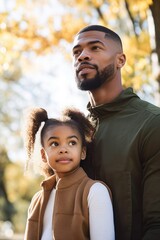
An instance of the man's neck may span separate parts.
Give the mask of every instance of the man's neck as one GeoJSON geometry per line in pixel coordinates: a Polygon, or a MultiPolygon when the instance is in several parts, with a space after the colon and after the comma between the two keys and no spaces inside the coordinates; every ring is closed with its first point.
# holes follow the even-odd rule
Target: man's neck
{"type": "Polygon", "coordinates": [[[93,107],[107,103],[109,103],[113,101],[113,100],[119,96],[119,95],[123,90],[123,89],[122,85],[120,85],[113,88],[101,88],[88,92],[89,93],[89,97],[92,108],[93,107]]]}

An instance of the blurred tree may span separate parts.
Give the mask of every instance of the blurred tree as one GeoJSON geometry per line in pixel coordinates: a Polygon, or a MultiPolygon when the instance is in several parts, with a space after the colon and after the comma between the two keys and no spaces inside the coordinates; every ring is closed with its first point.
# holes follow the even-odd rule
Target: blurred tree
{"type": "Polygon", "coordinates": [[[57,6],[57,11],[54,12],[53,7],[53,1],[49,0],[48,1],[40,0],[31,1],[21,0],[15,0],[10,9],[1,13],[0,18],[0,30],[1,28],[0,37],[0,51],[1,55],[0,60],[3,64],[1,65],[0,74],[4,80],[16,80],[22,75],[22,67],[19,60],[23,58],[25,52],[36,52],[36,54],[45,54],[52,50],[57,45],[66,47],[67,42],[70,43],[73,39],[74,34],[82,27],[91,23],[99,23],[107,25],[120,33],[123,39],[124,44],[124,48],[127,53],[127,65],[123,73],[124,77],[124,85],[127,86],[131,85],[137,90],[151,78],[152,71],[151,66],[151,54],[153,50],[156,53],[160,62],[159,31],[159,25],[160,19],[158,9],[160,9],[160,0],[73,0],[64,0],[56,1],[57,6]],[[156,45],[155,49],[152,49],[150,38],[151,38],[148,25],[148,13],[151,9],[154,24],[156,45]],[[41,14],[42,18],[39,17],[41,14]]]}
{"type": "Polygon", "coordinates": [[[6,189],[6,185],[4,177],[5,170],[7,166],[10,162],[6,152],[5,149],[1,148],[0,149],[0,183],[0,221],[4,221],[8,220],[11,221],[12,217],[15,212],[14,206],[13,205],[10,200],[6,189]]]}
{"type": "MultiPolygon", "coordinates": [[[[86,24],[99,23],[107,26],[118,32],[121,36],[123,40],[124,49],[127,54],[127,64],[123,71],[124,87],[133,86],[137,91],[146,83],[151,79],[156,78],[159,82],[160,63],[156,62],[156,67],[152,62],[151,56],[152,52],[156,52],[157,56],[160,56],[159,45],[160,41],[159,40],[160,36],[159,32],[160,16],[159,18],[160,0],[60,0],[66,7],[68,11],[73,12],[73,8],[78,9],[77,16],[84,16],[83,18],[86,24]],[[149,27],[150,18],[152,18],[152,33],[155,28],[155,36],[151,35],[149,27]],[[153,72],[152,65],[157,68],[156,75],[157,76],[153,76],[153,72]],[[155,49],[152,43],[153,37],[156,45],[155,49]],[[151,9],[152,17],[149,13],[151,9]]],[[[72,22],[75,22],[75,18],[72,14],[72,22]]]]}
{"type": "Polygon", "coordinates": [[[0,222],[3,221],[8,221],[12,222],[15,231],[18,232],[24,232],[25,225],[26,221],[27,210],[31,200],[31,199],[36,191],[40,188],[40,182],[42,181],[42,177],[40,176],[24,175],[24,168],[22,163],[14,163],[10,161],[6,151],[4,148],[0,148],[0,222]]]}
{"type": "MultiPolygon", "coordinates": [[[[158,63],[160,67],[160,17],[159,13],[160,9],[160,1],[158,0],[153,0],[153,4],[150,5],[150,7],[154,21],[155,33],[155,49],[154,47],[153,52],[157,52],[156,53],[158,57],[158,63]]],[[[160,86],[160,69],[157,75],[157,80],[159,83],[160,86]]]]}
{"type": "Polygon", "coordinates": [[[14,226],[14,230],[17,232],[24,232],[25,225],[27,216],[27,210],[32,197],[33,197],[34,193],[40,190],[40,181],[42,181],[42,177],[40,176],[24,175],[24,168],[22,164],[23,163],[14,163],[10,162],[6,167],[4,174],[4,178],[6,189],[7,194],[9,200],[12,204],[14,206],[15,212],[11,217],[11,220],[14,226]]]}

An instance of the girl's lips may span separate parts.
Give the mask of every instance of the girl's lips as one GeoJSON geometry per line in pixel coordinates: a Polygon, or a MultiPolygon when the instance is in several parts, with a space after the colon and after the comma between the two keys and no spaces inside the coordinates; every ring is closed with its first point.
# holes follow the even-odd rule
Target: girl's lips
{"type": "Polygon", "coordinates": [[[65,158],[60,159],[56,160],[56,162],[61,163],[67,163],[71,162],[71,159],[66,158],[68,159],[65,158]]]}

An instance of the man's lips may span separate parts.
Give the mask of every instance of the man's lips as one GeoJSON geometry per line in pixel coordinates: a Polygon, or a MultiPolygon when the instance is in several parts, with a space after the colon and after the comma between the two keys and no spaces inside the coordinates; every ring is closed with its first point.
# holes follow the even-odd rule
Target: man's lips
{"type": "Polygon", "coordinates": [[[89,64],[84,64],[84,63],[80,65],[77,69],[77,73],[86,71],[89,69],[95,69],[95,67],[94,66],[89,64]],[[85,71],[83,71],[83,70],[84,70],[85,71]]]}

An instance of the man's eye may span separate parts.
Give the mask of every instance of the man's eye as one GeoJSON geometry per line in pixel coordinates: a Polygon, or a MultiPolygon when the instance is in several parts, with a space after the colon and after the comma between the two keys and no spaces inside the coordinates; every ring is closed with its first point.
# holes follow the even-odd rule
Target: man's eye
{"type": "Polygon", "coordinates": [[[92,46],[92,50],[97,50],[101,48],[98,46],[92,46]]]}
{"type": "Polygon", "coordinates": [[[80,50],[74,50],[73,53],[73,55],[79,55],[80,54],[80,50]]]}

